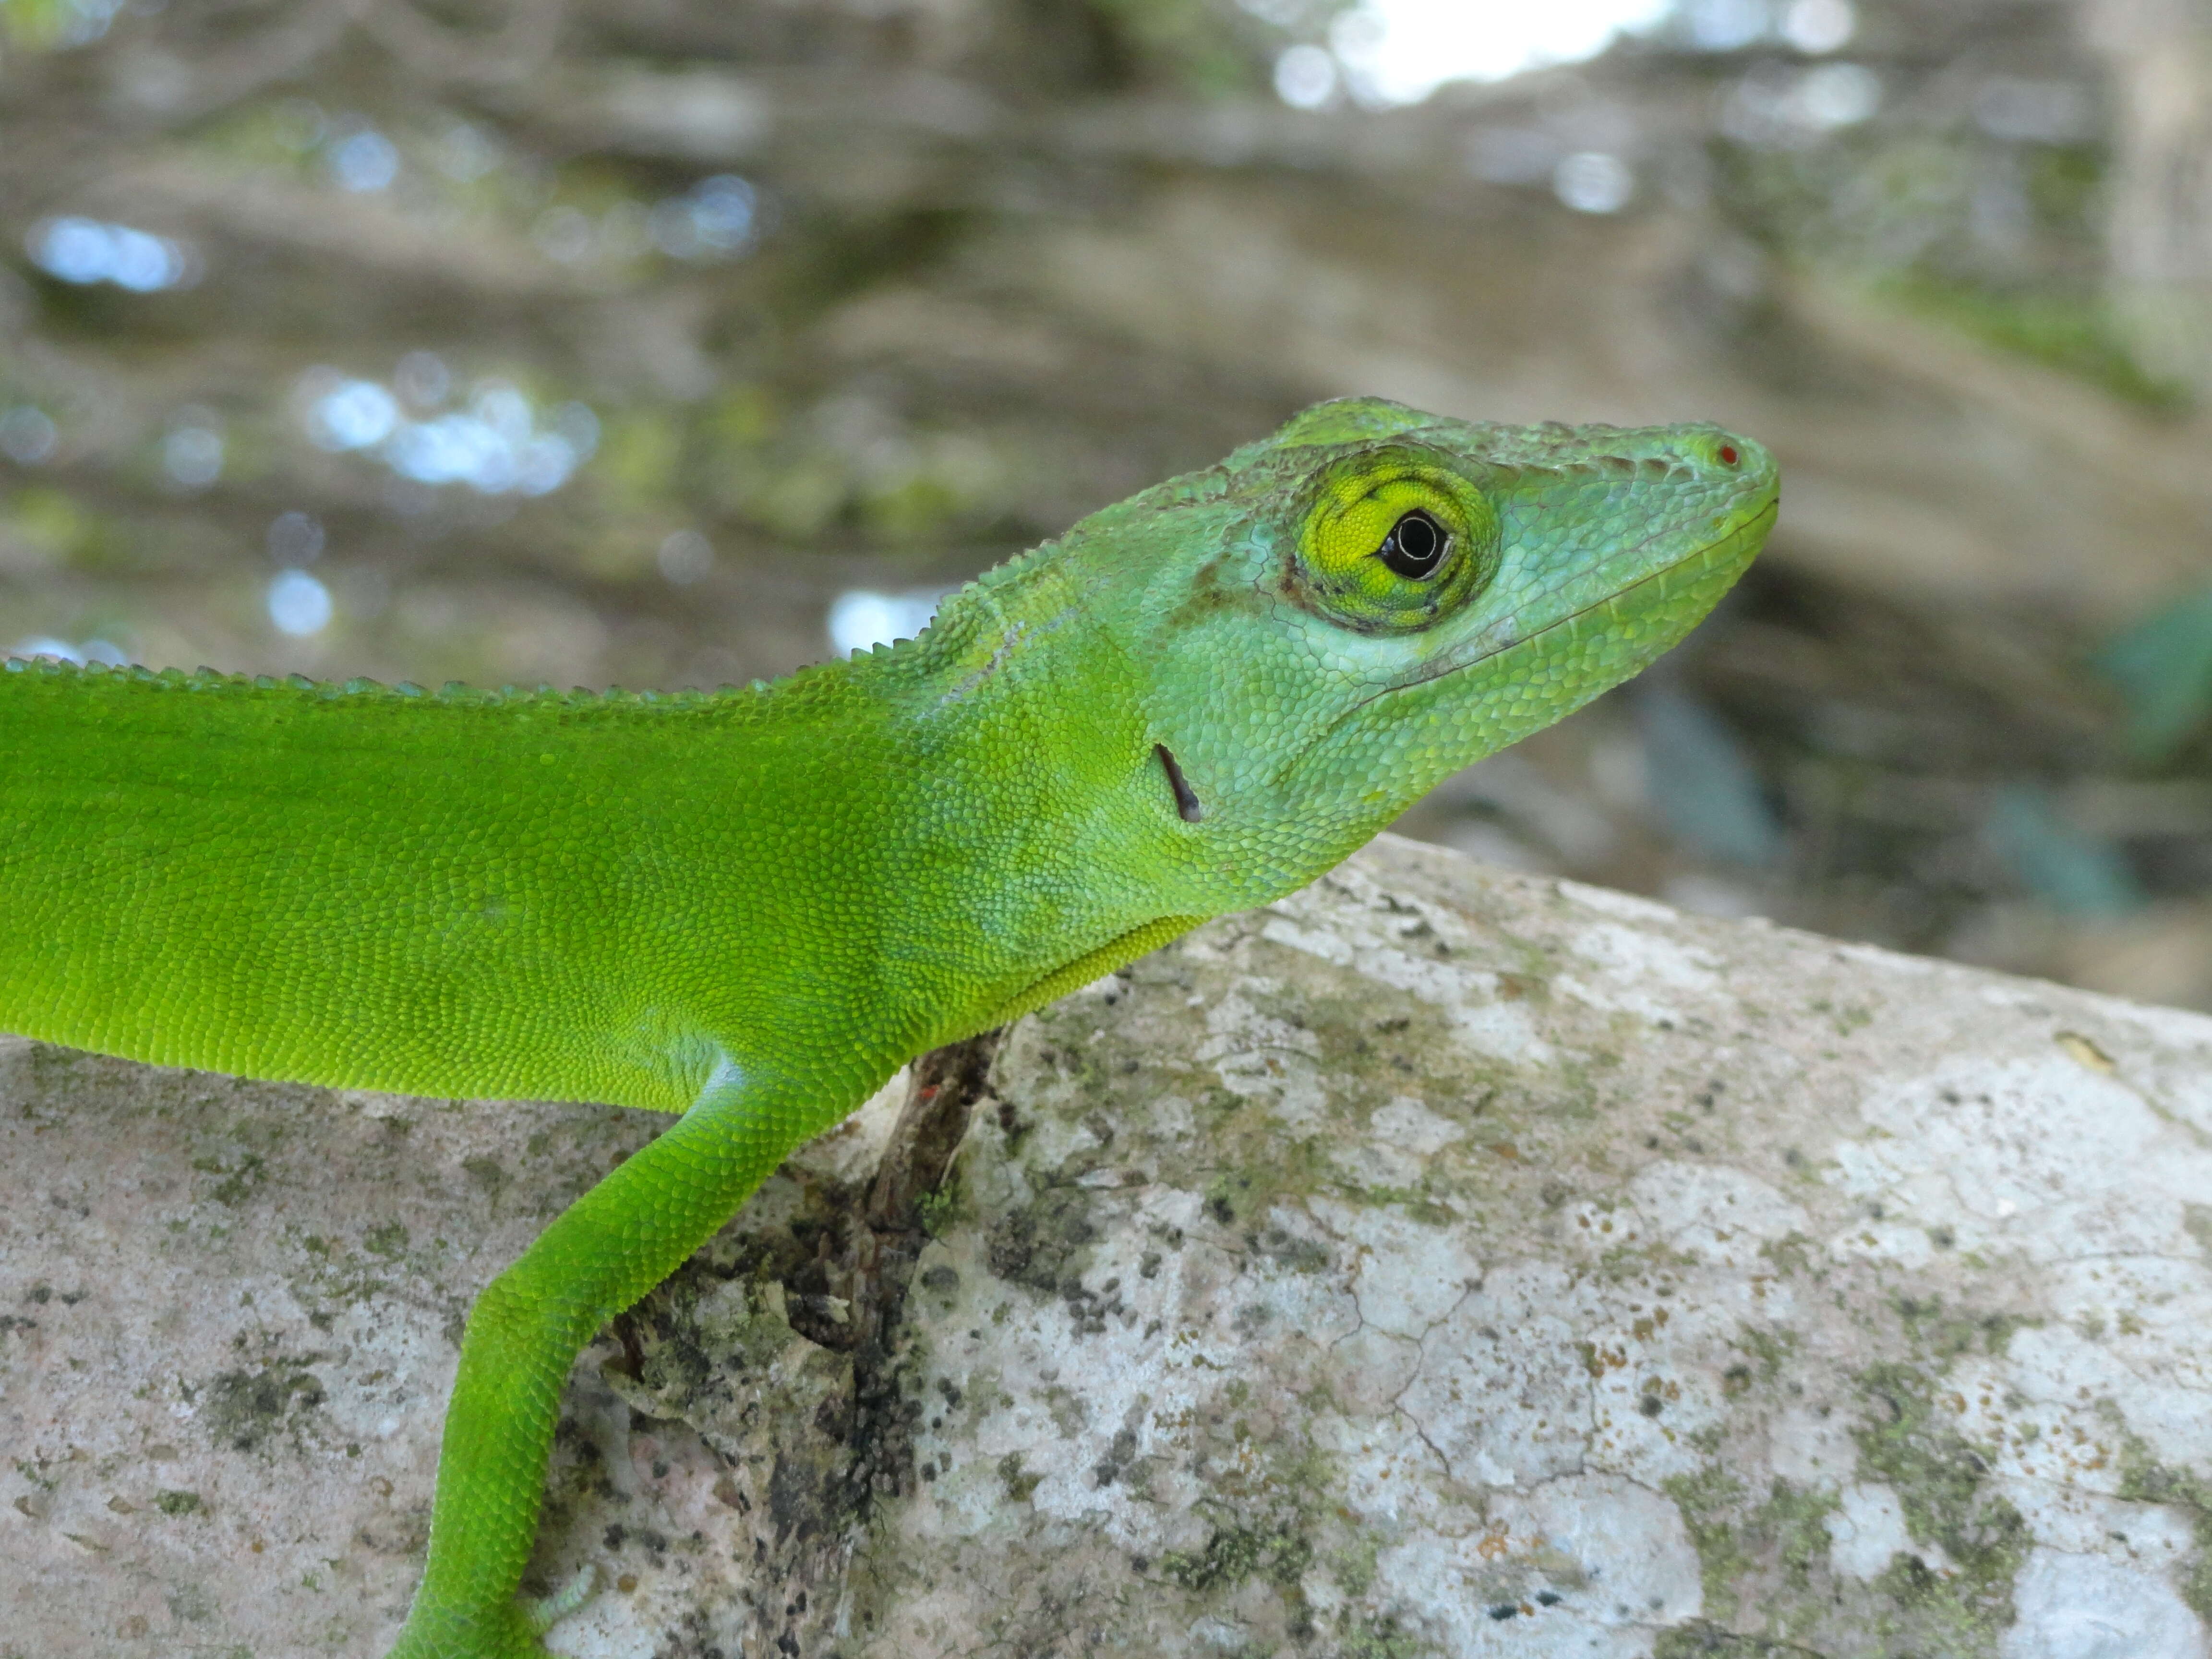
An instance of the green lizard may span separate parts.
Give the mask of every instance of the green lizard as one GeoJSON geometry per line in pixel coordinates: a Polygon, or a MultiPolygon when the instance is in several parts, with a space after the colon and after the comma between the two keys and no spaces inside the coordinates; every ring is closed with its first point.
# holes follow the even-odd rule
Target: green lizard
{"type": "Polygon", "coordinates": [[[278,1079],[436,1095],[599,1100],[681,1115],[566,1212],[475,1302],[442,1438],[426,1571],[395,1652],[410,1659],[540,1655],[544,1613],[520,1601],[561,1387],[580,1347],[708,1239],[798,1143],[834,1124],[918,1052],[1015,1018],[1218,914],[1277,898],[1327,871],[1448,774],[1565,714],[1653,660],[1703,617],[1756,554],[1778,511],[1777,468],[1756,444],[1710,426],[1510,428],[1443,420],[1374,399],[1322,404],[1221,463],[1112,506],[951,596],[921,638],[750,689],[677,696],[421,690],[8,662],[0,680],[0,1028],[139,1060],[278,1079]]]}

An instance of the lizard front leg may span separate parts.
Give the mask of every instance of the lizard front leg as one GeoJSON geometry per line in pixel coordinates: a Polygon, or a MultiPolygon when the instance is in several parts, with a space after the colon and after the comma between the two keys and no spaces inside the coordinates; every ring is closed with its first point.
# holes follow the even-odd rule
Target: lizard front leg
{"type": "Polygon", "coordinates": [[[721,1226],[805,1133],[820,1126],[819,1114],[795,1109],[788,1096],[750,1083],[726,1061],[680,1121],[613,1171],[556,1218],[520,1259],[483,1289],[470,1314],[441,1443],[425,1574],[391,1659],[537,1659],[550,1609],[519,1600],[517,1590],[537,1535],[545,1469],[562,1389],[576,1354],[605,1322],[646,1295],[721,1226]]]}

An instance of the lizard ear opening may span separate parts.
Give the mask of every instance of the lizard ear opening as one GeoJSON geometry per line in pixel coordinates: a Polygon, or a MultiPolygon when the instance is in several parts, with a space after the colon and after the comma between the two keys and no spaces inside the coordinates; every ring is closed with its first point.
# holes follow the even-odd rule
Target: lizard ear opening
{"type": "Polygon", "coordinates": [[[1178,814],[1184,822],[1195,823],[1202,821],[1205,816],[1204,805],[1188,782],[1172,753],[1164,744],[1155,744],[1156,754],[1167,777],[1177,806],[1178,814]]]}
{"type": "Polygon", "coordinates": [[[1388,446],[1345,458],[1321,470],[1308,494],[1290,573],[1291,594],[1304,606],[1358,632],[1411,632],[1427,628],[1455,611],[1486,583],[1496,565],[1500,533],[1495,511],[1480,489],[1425,450],[1388,446]]]}

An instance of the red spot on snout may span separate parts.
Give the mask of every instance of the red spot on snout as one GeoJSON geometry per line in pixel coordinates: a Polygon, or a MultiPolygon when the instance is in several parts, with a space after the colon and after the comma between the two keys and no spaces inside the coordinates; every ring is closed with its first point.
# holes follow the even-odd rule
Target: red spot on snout
{"type": "Polygon", "coordinates": [[[1740,458],[1738,450],[1733,445],[1722,445],[1717,451],[1717,458],[1723,465],[1734,466],[1738,464],[1740,458]]]}

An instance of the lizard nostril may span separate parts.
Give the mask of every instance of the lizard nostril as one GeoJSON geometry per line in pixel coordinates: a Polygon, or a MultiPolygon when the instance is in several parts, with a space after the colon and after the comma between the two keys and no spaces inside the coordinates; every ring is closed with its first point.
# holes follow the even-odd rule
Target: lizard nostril
{"type": "Polygon", "coordinates": [[[1719,447],[1717,453],[1718,459],[1723,465],[1732,467],[1737,465],[1740,459],[1740,453],[1735,446],[1724,444],[1719,447]]]}

